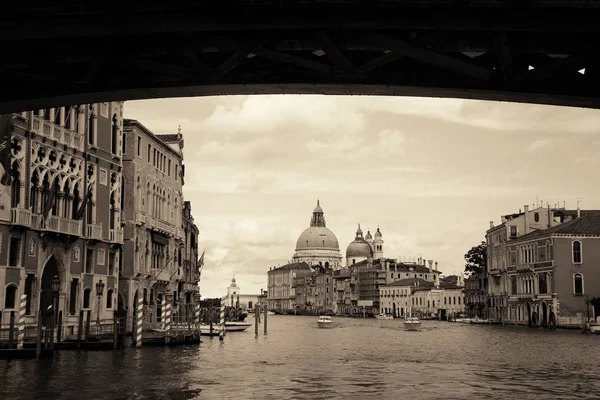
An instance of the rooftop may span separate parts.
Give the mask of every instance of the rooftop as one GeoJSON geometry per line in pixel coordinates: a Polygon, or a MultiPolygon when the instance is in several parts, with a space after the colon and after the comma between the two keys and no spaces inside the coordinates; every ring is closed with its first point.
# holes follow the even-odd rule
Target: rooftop
{"type": "Polygon", "coordinates": [[[515,241],[531,240],[536,238],[553,235],[579,235],[600,236],[600,213],[589,212],[576,219],[564,223],[548,229],[535,231],[520,237],[515,241]]]}

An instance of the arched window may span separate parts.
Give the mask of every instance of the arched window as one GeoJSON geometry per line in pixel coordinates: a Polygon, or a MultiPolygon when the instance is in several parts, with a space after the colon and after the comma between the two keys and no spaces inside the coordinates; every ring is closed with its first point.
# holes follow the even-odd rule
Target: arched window
{"type": "Polygon", "coordinates": [[[91,288],[90,289],[89,287],[84,289],[83,302],[83,307],[84,309],[88,309],[90,308],[90,304],[91,288]]]}
{"type": "Polygon", "coordinates": [[[577,240],[573,241],[572,245],[573,263],[582,263],[581,242],[577,240]]]}
{"type": "Polygon", "coordinates": [[[11,205],[14,209],[20,205],[21,191],[20,172],[18,163],[15,161],[12,165],[12,177],[11,184],[11,205]]]}
{"type": "Polygon", "coordinates": [[[115,229],[116,210],[115,197],[114,192],[112,192],[110,197],[109,224],[109,228],[111,229],[115,229]]]}
{"type": "Polygon", "coordinates": [[[5,303],[4,308],[7,309],[12,309],[16,308],[16,303],[17,291],[18,287],[12,284],[6,287],[5,296],[5,303]]]}
{"type": "Polygon", "coordinates": [[[112,308],[113,300],[113,290],[111,289],[109,289],[106,294],[106,307],[107,309],[111,309],[112,308]]]}
{"type": "Polygon", "coordinates": [[[118,123],[117,116],[115,113],[112,118],[112,122],[111,141],[111,148],[112,154],[117,154],[117,148],[118,148],[117,144],[118,140],[118,123]]]}
{"type": "Polygon", "coordinates": [[[582,296],[584,293],[583,275],[579,273],[576,273],[573,278],[574,292],[575,296],[582,296]]]}
{"type": "Polygon", "coordinates": [[[540,213],[536,212],[534,214],[534,220],[536,223],[539,222],[539,214],[540,213]]]}

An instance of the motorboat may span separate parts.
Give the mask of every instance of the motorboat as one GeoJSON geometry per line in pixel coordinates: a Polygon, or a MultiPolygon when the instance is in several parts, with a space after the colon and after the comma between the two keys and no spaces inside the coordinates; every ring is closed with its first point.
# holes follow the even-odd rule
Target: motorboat
{"type": "Polygon", "coordinates": [[[454,322],[459,323],[461,323],[468,324],[472,322],[472,319],[470,318],[458,318],[454,320],[454,322]]]}
{"type": "Polygon", "coordinates": [[[590,332],[596,334],[600,334],[600,322],[593,322],[589,324],[589,328],[590,332]]]}
{"type": "MultiPolygon", "coordinates": [[[[248,329],[253,324],[245,322],[236,322],[226,321],[225,324],[225,332],[242,332],[248,329]]],[[[212,335],[211,335],[210,324],[200,324],[200,331],[201,335],[207,336],[218,336],[220,332],[220,325],[216,323],[213,324],[212,335]]]]}
{"type": "Polygon", "coordinates": [[[388,314],[381,313],[376,316],[376,319],[383,320],[393,320],[394,318],[393,316],[388,314]]]}
{"type": "Polygon", "coordinates": [[[481,319],[477,317],[476,317],[470,321],[470,323],[475,324],[488,324],[490,323],[489,319],[481,319]]]}
{"type": "Polygon", "coordinates": [[[331,316],[325,316],[323,315],[318,317],[317,323],[319,328],[332,328],[333,326],[333,320],[331,316]]]}
{"type": "Polygon", "coordinates": [[[405,329],[411,331],[415,331],[419,329],[421,325],[421,321],[416,317],[410,317],[405,319],[403,323],[405,329]]]}

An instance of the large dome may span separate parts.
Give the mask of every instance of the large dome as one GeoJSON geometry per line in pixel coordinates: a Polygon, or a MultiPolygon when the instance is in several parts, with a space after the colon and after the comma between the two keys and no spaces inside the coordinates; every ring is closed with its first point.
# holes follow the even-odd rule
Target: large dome
{"type": "Polygon", "coordinates": [[[324,249],[339,250],[339,243],[334,233],[326,227],[322,226],[311,226],[302,232],[297,241],[296,250],[309,249],[324,249]]]}

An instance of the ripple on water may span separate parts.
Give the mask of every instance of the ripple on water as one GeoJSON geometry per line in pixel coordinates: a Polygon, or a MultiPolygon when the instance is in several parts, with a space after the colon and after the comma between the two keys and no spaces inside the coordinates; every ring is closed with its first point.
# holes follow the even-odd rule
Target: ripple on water
{"type": "Polygon", "coordinates": [[[402,329],[402,321],[336,318],[336,328],[324,330],[317,328],[313,317],[274,316],[269,318],[269,334],[255,337],[253,332],[229,333],[224,342],[206,337],[200,347],[126,349],[122,352],[60,352],[53,360],[0,362],[0,399],[182,399],[325,399],[338,398],[361,399],[499,399],[510,398],[569,399],[600,398],[600,357],[596,356],[600,338],[567,331],[548,331],[496,326],[473,326],[424,320],[422,331],[409,333],[402,329]]]}

